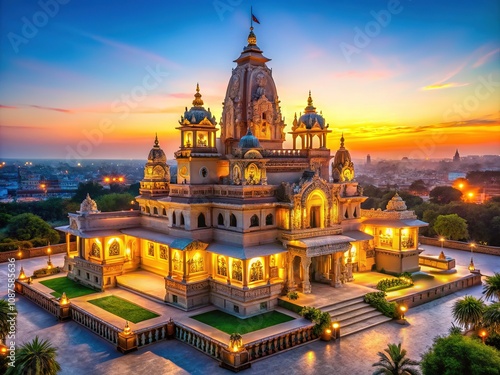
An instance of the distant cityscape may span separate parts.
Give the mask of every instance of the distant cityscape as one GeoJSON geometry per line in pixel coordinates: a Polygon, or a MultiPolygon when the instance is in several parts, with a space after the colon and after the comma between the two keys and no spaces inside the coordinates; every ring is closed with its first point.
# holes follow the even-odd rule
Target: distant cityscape
{"type": "MultiPolygon", "coordinates": [[[[77,190],[79,184],[91,181],[99,183],[107,190],[114,184],[125,186],[139,183],[143,176],[144,160],[85,160],[68,163],[67,161],[43,159],[26,161],[17,159],[7,159],[0,162],[0,203],[17,202],[28,202],[44,200],[51,198],[71,198],[77,190]]],[[[400,160],[372,160],[369,154],[365,159],[354,159],[358,170],[357,180],[363,186],[371,185],[391,190],[408,190],[413,181],[422,180],[429,191],[438,186],[453,186],[462,189],[454,183],[458,180],[466,178],[467,173],[475,171],[500,171],[500,155],[472,155],[460,157],[458,150],[456,154],[448,159],[439,159],[421,160],[404,158],[400,160]]],[[[477,185],[469,185],[467,191],[463,191],[465,200],[476,203],[482,203],[495,196],[500,196],[500,182],[495,178],[477,185]]],[[[176,170],[176,160],[169,160],[170,167],[176,170]]],[[[420,195],[425,201],[429,195],[420,195]]],[[[176,176],[175,171],[172,176],[176,176]]]]}

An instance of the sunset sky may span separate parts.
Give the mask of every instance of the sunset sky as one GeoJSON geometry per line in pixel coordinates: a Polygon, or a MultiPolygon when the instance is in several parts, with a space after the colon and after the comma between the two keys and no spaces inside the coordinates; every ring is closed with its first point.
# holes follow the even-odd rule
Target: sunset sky
{"type": "Polygon", "coordinates": [[[344,133],[347,147],[354,157],[391,158],[451,158],[458,147],[460,154],[500,154],[500,9],[498,0],[454,1],[409,0],[373,1],[242,1],[236,0],[178,1],[44,0],[38,1],[0,0],[1,23],[0,84],[0,158],[145,159],[157,133],[162,147],[170,160],[181,141],[175,128],[186,106],[190,107],[198,81],[204,101],[219,121],[226,89],[235,60],[246,44],[250,23],[250,4],[260,23],[254,25],[258,45],[270,60],[288,132],[295,114],[304,110],[310,89],[316,107],[322,112],[333,131],[327,142],[333,153],[338,148],[340,135],[344,133]]]}

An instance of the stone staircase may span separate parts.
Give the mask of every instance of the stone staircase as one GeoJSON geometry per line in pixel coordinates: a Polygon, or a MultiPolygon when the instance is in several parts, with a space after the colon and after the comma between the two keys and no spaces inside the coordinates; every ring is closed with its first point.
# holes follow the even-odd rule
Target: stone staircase
{"type": "Polygon", "coordinates": [[[340,326],[341,337],[361,331],[386,322],[391,320],[391,318],[387,317],[363,301],[363,297],[358,297],[347,300],[319,308],[323,311],[329,312],[333,322],[339,322],[340,326]]]}

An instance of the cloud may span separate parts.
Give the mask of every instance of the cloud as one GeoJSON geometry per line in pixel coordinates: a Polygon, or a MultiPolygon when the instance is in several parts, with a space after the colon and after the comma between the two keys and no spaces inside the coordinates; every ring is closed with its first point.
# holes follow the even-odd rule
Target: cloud
{"type": "Polygon", "coordinates": [[[498,49],[493,50],[486,54],[480,57],[472,66],[475,68],[479,67],[483,65],[494,55],[499,52],[500,52],[500,48],[496,48],[498,49]]]}
{"type": "Polygon", "coordinates": [[[449,82],[451,83],[437,83],[422,87],[421,88],[422,91],[451,88],[461,87],[469,85],[469,83],[468,83],[449,82]]]}
{"type": "Polygon", "coordinates": [[[15,106],[11,106],[3,105],[0,104],[0,109],[17,109],[20,107],[15,106]]]}
{"type": "Polygon", "coordinates": [[[43,110],[58,111],[56,112],[69,113],[74,113],[74,111],[73,110],[58,108],[42,106],[34,105],[30,105],[27,107],[34,108],[43,110]]]}

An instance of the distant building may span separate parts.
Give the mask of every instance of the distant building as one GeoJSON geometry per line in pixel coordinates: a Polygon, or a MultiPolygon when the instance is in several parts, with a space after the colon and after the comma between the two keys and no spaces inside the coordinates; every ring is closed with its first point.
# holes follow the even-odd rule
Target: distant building
{"type": "Polygon", "coordinates": [[[460,160],[460,156],[457,148],[455,154],[453,157],[453,162],[460,162],[461,158],[460,160]]]}
{"type": "Polygon", "coordinates": [[[367,166],[371,165],[371,157],[369,153],[366,158],[366,164],[367,166]]]}

